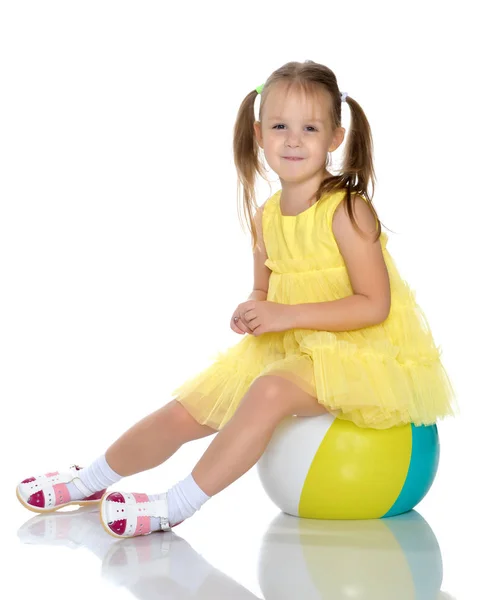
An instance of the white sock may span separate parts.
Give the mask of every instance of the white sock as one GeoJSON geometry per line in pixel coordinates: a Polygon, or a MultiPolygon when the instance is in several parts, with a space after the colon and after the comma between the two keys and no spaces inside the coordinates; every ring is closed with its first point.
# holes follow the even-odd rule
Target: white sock
{"type": "MultiPolygon", "coordinates": [[[[199,487],[191,474],[189,476],[168,490],[167,497],[169,520],[170,525],[173,526],[183,521],[194,514],[210,497],[203,492],[199,487]]],[[[159,518],[151,520],[152,530],[159,528],[159,518]]],[[[158,499],[159,495],[149,495],[150,500],[158,499]]]]}
{"type": "MultiPolygon", "coordinates": [[[[91,495],[98,491],[105,489],[123,478],[111,468],[106,460],[105,454],[103,454],[92,463],[87,468],[83,468],[78,471],[78,477],[87,489],[91,491],[91,495]]],[[[76,486],[74,482],[67,484],[72,500],[78,500],[86,497],[76,486]]]]}
{"type": "Polygon", "coordinates": [[[187,478],[173,486],[167,493],[167,497],[170,525],[176,524],[191,516],[200,509],[203,504],[211,498],[197,485],[191,473],[187,478]]]}

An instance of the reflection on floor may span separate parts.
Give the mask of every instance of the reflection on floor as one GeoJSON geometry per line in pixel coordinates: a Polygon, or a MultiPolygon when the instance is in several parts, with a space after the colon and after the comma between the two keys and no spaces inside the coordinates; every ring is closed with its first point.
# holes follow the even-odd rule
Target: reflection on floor
{"type": "MultiPolygon", "coordinates": [[[[387,519],[360,521],[323,521],[298,518],[281,513],[273,519],[263,538],[258,569],[259,584],[265,600],[340,600],[345,599],[392,600],[453,599],[441,589],[442,577],[441,551],[432,529],[418,512],[412,511],[403,515],[387,519]]],[[[56,545],[70,548],[87,547],[102,560],[102,577],[114,586],[123,586],[136,598],[144,600],[167,598],[181,600],[188,598],[203,600],[250,600],[258,597],[207,562],[187,541],[172,531],[116,541],[104,531],[98,517],[98,508],[89,508],[35,516],[27,521],[18,531],[19,540],[25,544],[56,545]]]]}

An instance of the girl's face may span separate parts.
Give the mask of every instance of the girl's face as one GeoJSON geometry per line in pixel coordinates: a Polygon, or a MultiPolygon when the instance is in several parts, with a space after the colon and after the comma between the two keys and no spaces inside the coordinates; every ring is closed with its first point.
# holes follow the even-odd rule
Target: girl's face
{"type": "Polygon", "coordinates": [[[343,141],[345,128],[338,128],[333,133],[329,116],[330,98],[328,93],[319,89],[315,98],[310,98],[292,87],[287,95],[283,84],[276,84],[270,91],[263,109],[263,120],[254,124],[255,132],[259,145],[263,148],[267,162],[273,171],[277,173],[282,181],[297,182],[309,179],[323,171],[328,152],[334,151],[343,141]],[[288,160],[288,157],[298,157],[302,160],[288,160]]]}

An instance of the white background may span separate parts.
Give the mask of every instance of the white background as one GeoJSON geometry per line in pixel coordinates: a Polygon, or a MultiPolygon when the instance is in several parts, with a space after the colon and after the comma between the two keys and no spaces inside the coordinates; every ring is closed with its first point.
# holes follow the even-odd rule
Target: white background
{"type": "MultiPolygon", "coordinates": [[[[248,297],[254,281],[248,229],[239,222],[232,145],[233,123],[243,98],[286,61],[312,59],[333,69],[341,91],[347,91],[364,109],[373,131],[377,185],[373,201],[389,239],[388,248],[427,316],[458,397],[461,417],[440,423],[442,458],[435,484],[418,509],[438,537],[444,563],[443,590],[461,599],[478,597],[474,574],[477,552],[476,444],[478,411],[477,374],[477,109],[476,30],[472,2],[339,3],[246,1],[234,5],[217,2],[96,2],[2,2],[0,10],[0,325],[0,395],[3,414],[1,497],[3,526],[19,574],[22,562],[32,576],[43,573],[45,557],[39,547],[26,558],[15,533],[30,514],[15,500],[14,487],[21,478],[75,463],[86,466],[135,422],[172,399],[172,390],[206,365],[212,355],[242,339],[228,327],[234,308],[248,297]]],[[[255,571],[263,527],[277,514],[253,470],[212,500],[178,530],[213,565],[262,598],[255,571]],[[236,520],[239,513],[251,521],[247,529],[236,520]]],[[[158,494],[189,473],[211,440],[206,438],[183,447],[167,464],[125,480],[114,488],[158,494]]],[[[77,573],[77,561],[59,554],[61,576],[77,573]]],[[[80,580],[69,598],[81,598],[90,587],[80,580]]],[[[258,204],[270,196],[270,187],[258,181],[258,204]]],[[[349,128],[349,108],[343,103],[343,125],[349,128]]],[[[270,171],[271,191],[279,189],[277,175],[270,171]]],[[[15,597],[26,598],[32,588],[22,586],[15,597]]],[[[332,157],[339,162],[341,147],[332,157]]]]}

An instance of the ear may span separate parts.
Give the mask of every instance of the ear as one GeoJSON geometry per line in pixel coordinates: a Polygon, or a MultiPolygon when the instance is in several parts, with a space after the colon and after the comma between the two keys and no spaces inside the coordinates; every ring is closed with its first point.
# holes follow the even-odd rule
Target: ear
{"type": "Polygon", "coordinates": [[[254,124],[254,130],[256,138],[260,147],[264,149],[262,132],[261,131],[261,124],[259,121],[255,121],[254,124]]]}
{"type": "Polygon", "coordinates": [[[329,148],[328,149],[329,152],[332,152],[338,148],[342,143],[344,139],[346,130],[342,127],[337,127],[333,136],[333,140],[329,148]]]}

